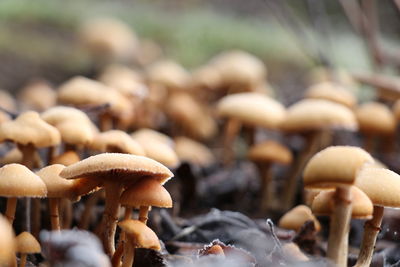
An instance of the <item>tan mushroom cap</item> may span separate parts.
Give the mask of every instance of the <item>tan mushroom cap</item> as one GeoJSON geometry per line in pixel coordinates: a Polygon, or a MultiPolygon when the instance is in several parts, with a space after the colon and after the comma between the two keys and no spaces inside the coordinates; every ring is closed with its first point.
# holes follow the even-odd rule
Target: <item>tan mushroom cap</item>
{"type": "Polygon", "coordinates": [[[172,177],[173,177],[173,173],[168,168],[156,161],[146,157],[128,154],[114,153],[102,153],[85,159],[67,167],[59,175],[67,179],[86,178],[92,178],[97,180],[101,179],[118,180],[122,182],[136,180],[145,177],[151,177],[158,180],[162,183],[164,183],[172,177]]]}
{"type": "Polygon", "coordinates": [[[52,125],[56,125],[60,123],[62,123],[66,121],[85,120],[90,121],[90,120],[86,113],[76,108],[68,106],[56,106],[48,109],[42,113],[41,114],[42,119],[46,121],[48,123],[52,125]]]}
{"type": "MultiPolygon", "coordinates": [[[[351,188],[352,202],[352,213],[351,217],[357,219],[368,219],[372,218],[373,209],[373,205],[371,201],[365,193],[353,185],[351,188]]],[[[316,215],[321,216],[328,216],[333,213],[334,207],[334,198],[335,190],[323,190],[315,197],[312,203],[312,212],[316,215]]]]}
{"type": "Polygon", "coordinates": [[[68,166],[81,160],[80,159],[79,155],[76,152],[72,150],[68,150],[62,154],[55,157],[51,160],[51,164],[61,164],[65,166],[68,166]]]}
{"type": "Polygon", "coordinates": [[[162,250],[157,235],[145,224],[137,220],[129,219],[118,223],[118,226],[127,234],[128,238],[130,238],[135,242],[135,247],[142,248],[147,248],[157,250],[162,250]]]}
{"type": "Polygon", "coordinates": [[[373,158],[364,150],[358,147],[346,146],[331,146],[317,153],[310,159],[305,168],[303,174],[303,183],[306,188],[325,188],[334,187],[338,185],[352,185],[355,181],[357,175],[360,169],[365,164],[374,162],[373,158]]]}
{"type": "Polygon", "coordinates": [[[41,247],[39,243],[35,237],[31,234],[28,232],[22,232],[16,237],[16,241],[17,247],[16,251],[20,253],[29,254],[40,253],[41,251],[41,247]]]}
{"type": "Polygon", "coordinates": [[[0,142],[7,140],[12,140],[13,142],[25,145],[32,143],[36,148],[53,146],[59,144],[61,140],[59,131],[58,130],[41,119],[38,113],[33,111],[28,111],[19,115],[15,120],[6,122],[0,124],[0,142]]]}
{"type": "Polygon", "coordinates": [[[244,51],[236,50],[232,50],[221,53],[212,59],[210,63],[211,65],[215,66],[220,74],[222,82],[226,85],[236,85],[246,87],[253,87],[259,84],[266,78],[267,72],[266,66],[264,64],[260,59],[244,51]]]}
{"type": "Polygon", "coordinates": [[[195,88],[204,89],[202,88],[211,89],[216,89],[220,87],[221,85],[221,76],[218,71],[218,69],[214,66],[210,64],[202,66],[201,67],[193,71],[191,77],[191,86],[195,88]]]}
{"type": "Polygon", "coordinates": [[[173,145],[174,147],[174,142],[172,138],[167,135],[157,131],[147,128],[142,128],[138,130],[137,130],[130,135],[135,139],[148,138],[152,138],[150,139],[155,140],[158,142],[164,143],[172,147],[173,145]]]}
{"type": "Polygon", "coordinates": [[[300,262],[309,261],[309,259],[300,249],[295,243],[291,242],[289,243],[287,243],[282,246],[282,251],[286,258],[288,258],[291,262],[295,261],[296,262],[300,262]]]}
{"type": "Polygon", "coordinates": [[[84,22],[79,29],[79,39],[82,44],[94,57],[109,60],[126,60],[132,57],[138,45],[138,40],[135,34],[129,26],[123,22],[114,18],[93,18],[84,22]]]}
{"type": "Polygon", "coordinates": [[[3,166],[0,170],[0,195],[7,197],[46,197],[47,193],[46,185],[44,183],[39,177],[23,165],[15,163],[3,166]]]}
{"type": "Polygon", "coordinates": [[[152,84],[160,85],[164,86],[168,89],[185,89],[185,88],[190,80],[190,76],[188,72],[180,65],[173,61],[169,60],[162,60],[154,63],[149,66],[146,71],[147,80],[152,84]]]}
{"type": "Polygon", "coordinates": [[[178,125],[179,125],[192,136],[196,138],[204,139],[208,139],[212,137],[216,134],[217,130],[217,123],[211,115],[210,110],[205,106],[200,104],[193,96],[186,92],[179,92],[171,95],[168,99],[166,103],[165,110],[166,114],[178,125]]]}
{"type": "Polygon", "coordinates": [[[350,108],[354,107],[357,101],[357,100],[353,93],[340,85],[336,83],[332,82],[323,82],[311,86],[306,92],[305,95],[308,98],[319,99],[323,99],[338,103],[346,106],[350,108]]]}
{"type": "Polygon", "coordinates": [[[357,108],[355,113],[358,121],[359,127],[361,132],[368,134],[393,134],[396,130],[396,121],[395,117],[389,108],[384,104],[376,102],[369,102],[363,104],[357,108]]]}
{"type": "Polygon", "coordinates": [[[285,229],[289,229],[293,230],[297,232],[299,231],[306,221],[313,221],[316,231],[319,231],[321,227],[319,222],[313,214],[310,208],[304,205],[298,205],[284,214],[281,218],[278,223],[278,226],[285,229]]]}
{"type": "Polygon", "coordinates": [[[292,153],[287,147],[277,142],[273,141],[266,141],[261,143],[253,145],[250,149],[248,153],[248,158],[253,161],[258,162],[275,162],[286,165],[291,163],[293,158],[292,153]]]}
{"type": "Polygon", "coordinates": [[[0,242],[0,266],[11,266],[11,261],[12,263],[15,259],[15,254],[16,246],[15,235],[12,227],[8,220],[4,216],[0,214],[0,237],[1,235],[0,242]]]}
{"type": "Polygon", "coordinates": [[[209,166],[216,162],[216,159],[211,150],[206,146],[201,143],[186,137],[181,136],[175,138],[175,150],[178,157],[181,161],[186,161],[196,165],[202,166],[204,167],[209,166]]]}
{"type": "Polygon", "coordinates": [[[96,188],[95,184],[82,183],[82,181],[88,179],[78,179],[70,180],[60,177],[60,173],[66,166],[59,164],[54,164],[43,168],[36,173],[42,180],[46,184],[47,190],[47,198],[68,198],[72,200],[77,200],[80,196],[93,190],[96,188]],[[81,188],[85,187],[86,189],[81,188]]]}
{"type": "Polygon", "coordinates": [[[125,153],[137,155],[144,156],[145,154],[144,150],[139,143],[134,140],[131,136],[124,132],[120,130],[112,130],[104,132],[98,134],[90,146],[91,149],[97,150],[103,152],[112,152],[125,153]]]}
{"type": "Polygon", "coordinates": [[[152,206],[164,208],[171,208],[173,204],[171,197],[168,191],[161,185],[159,181],[149,178],[145,178],[147,179],[142,179],[132,185],[123,192],[120,198],[120,204],[122,205],[135,207],[144,206],[152,206]]]}
{"type": "Polygon", "coordinates": [[[237,119],[246,124],[268,128],[278,128],[279,126],[284,120],[286,116],[286,112],[284,106],[275,100],[263,94],[257,93],[239,93],[226,96],[220,99],[217,106],[217,111],[219,116],[237,119]]]}
{"type": "Polygon", "coordinates": [[[374,205],[388,207],[396,208],[400,208],[400,200],[399,196],[400,188],[400,176],[396,173],[387,169],[386,169],[367,166],[358,173],[357,178],[354,185],[363,191],[367,195],[374,205]]]}
{"type": "Polygon", "coordinates": [[[291,106],[287,110],[287,117],[281,126],[282,130],[290,132],[303,132],[323,129],[326,128],[334,129],[338,128],[353,131],[358,129],[357,121],[353,112],[348,108],[342,105],[327,100],[317,99],[303,99],[291,106]]]}
{"type": "Polygon", "coordinates": [[[2,165],[14,163],[22,163],[23,156],[21,151],[16,147],[7,152],[5,155],[0,158],[0,164],[2,165]]]}
{"type": "Polygon", "coordinates": [[[23,88],[21,90],[18,95],[18,99],[22,106],[22,110],[34,110],[40,112],[45,110],[55,105],[57,98],[57,94],[55,90],[51,87],[49,83],[43,80],[37,80],[29,83],[23,88]]]}

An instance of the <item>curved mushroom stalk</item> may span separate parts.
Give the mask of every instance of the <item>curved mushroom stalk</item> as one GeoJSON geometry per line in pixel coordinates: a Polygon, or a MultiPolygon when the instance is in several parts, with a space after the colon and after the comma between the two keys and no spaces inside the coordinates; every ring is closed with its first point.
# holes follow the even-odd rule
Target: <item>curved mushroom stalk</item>
{"type": "Polygon", "coordinates": [[[148,218],[148,213],[150,209],[150,206],[140,206],[139,213],[139,221],[144,222],[142,223],[147,224],[148,218]]]}
{"type": "Polygon", "coordinates": [[[15,218],[15,214],[17,202],[17,198],[15,197],[11,197],[7,199],[7,205],[5,213],[5,215],[12,226],[15,218]]]}
{"type": "Polygon", "coordinates": [[[51,224],[52,230],[60,231],[59,211],[59,203],[60,199],[58,198],[49,198],[49,206],[50,210],[51,224]]]}
{"type": "Polygon", "coordinates": [[[133,240],[128,240],[128,242],[125,242],[124,249],[123,258],[122,267],[130,267],[133,265],[134,261],[135,247],[133,244],[133,240]]]}
{"type": "Polygon", "coordinates": [[[371,263],[377,237],[380,231],[381,222],[383,217],[384,207],[374,205],[373,218],[365,223],[363,239],[361,244],[361,248],[356,265],[353,267],[368,267],[371,263]]]}
{"type": "Polygon", "coordinates": [[[241,122],[238,120],[230,118],[226,123],[224,131],[224,144],[223,157],[223,161],[225,165],[229,165],[233,161],[234,157],[234,151],[233,146],[235,139],[240,131],[240,130],[242,126],[241,122]]]}

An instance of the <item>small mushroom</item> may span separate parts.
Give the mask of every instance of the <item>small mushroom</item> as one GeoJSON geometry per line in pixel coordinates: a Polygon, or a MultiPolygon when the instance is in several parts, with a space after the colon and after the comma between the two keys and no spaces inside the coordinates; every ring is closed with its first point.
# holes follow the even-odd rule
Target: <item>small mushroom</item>
{"type": "Polygon", "coordinates": [[[141,145],[137,142],[130,136],[126,133],[120,130],[111,130],[97,134],[93,141],[89,147],[90,148],[102,152],[121,153],[125,153],[143,156],[145,155],[145,152],[141,145]]]}
{"type": "Polygon", "coordinates": [[[16,246],[15,235],[12,227],[7,218],[1,215],[0,216],[0,237],[1,235],[0,242],[0,266],[16,266],[16,262],[15,255],[16,246]]]}
{"type": "Polygon", "coordinates": [[[20,253],[20,267],[25,267],[27,258],[27,254],[41,253],[41,247],[39,243],[33,235],[28,232],[23,232],[16,237],[16,241],[17,247],[16,252],[20,253]]]}
{"type": "Polygon", "coordinates": [[[299,231],[307,221],[312,221],[317,232],[320,231],[321,226],[319,222],[315,216],[313,214],[310,208],[304,205],[299,205],[290,210],[281,217],[278,223],[278,226],[282,228],[287,229],[293,230],[297,232],[299,232],[299,231]]]}
{"type": "Polygon", "coordinates": [[[178,157],[181,162],[185,162],[186,161],[198,166],[202,167],[206,167],[210,166],[216,162],[216,158],[212,152],[208,147],[201,143],[191,139],[183,136],[179,136],[174,139],[175,143],[175,150],[178,157]]]}
{"type": "Polygon", "coordinates": [[[50,108],[56,104],[56,92],[48,82],[44,80],[33,80],[27,84],[19,91],[18,95],[18,99],[21,106],[22,110],[34,110],[38,112],[41,112],[49,108],[50,108]]]}
{"type": "Polygon", "coordinates": [[[323,82],[312,85],[310,88],[308,88],[305,94],[305,98],[319,99],[323,99],[347,106],[349,108],[353,108],[356,104],[357,100],[353,93],[349,90],[348,90],[338,83],[332,82],[323,82]]]}

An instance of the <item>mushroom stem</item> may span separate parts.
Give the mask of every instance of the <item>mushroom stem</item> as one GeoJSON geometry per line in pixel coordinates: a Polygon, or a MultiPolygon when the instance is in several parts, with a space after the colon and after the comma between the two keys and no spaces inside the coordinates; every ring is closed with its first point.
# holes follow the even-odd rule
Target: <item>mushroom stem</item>
{"type": "Polygon", "coordinates": [[[364,226],[364,233],[360,251],[356,265],[353,267],[368,267],[371,263],[374,250],[376,239],[380,231],[381,222],[383,217],[384,207],[378,206],[374,206],[373,215],[372,219],[367,221],[364,226]]]}
{"type": "Polygon", "coordinates": [[[59,212],[59,198],[49,198],[49,206],[50,210],[51,224],[52,230],[55,230],[60,231],[59,212]]]}
{"type": "Polygon", "coordinates": [[[345,239],[348,235],[350,224],[352,209],[352,197],[350,187],[346,186],[338,186],[335,192],[334,198],[335,204],[333,212],[330,219],[330,229],[328,242],[327,257],[331,259],[337,266],[347,266],[347,260],[348,248],[344,247],[347,243],[345,239]]]}
{"type": "Polygon", "coordinates": [[[140,206],[139,213],[139,221],[144,222],[142,223],[147,224],[148,217],[148,213],[150,208],[149,206],[140,206]]]}
{"type": "Polygon", "coordinates": [[[72,202],[68,199],[60,199],[60,205],[62,213],[60,214],[64,215],[61,217],[61,228],[64,229],[69,229],[71,226],[73,218],[72,202]]]}
{"type": "Polygon", "coordinates": [[[27,254],[25,253],[21,253],[20,258],[20,267],[25,267],[27,259],[27,254]]]}
{"type": "Polygon", "coordinates": [[[105,209],[103,215],[102,222],[103,232],[102,230],[103,239],[102,237],[104,247],[107,255],[111,258],[115,251],[114,243],[115,241],[115,234],[118,218],[118,213],[120,205],[119,201],[123,188],[120,184],[116,183],[113,181],[105,181],[104,185],[106,198],[105,201],[105,209]]]}
{"type": "Polygon", "coordinates": [[[102,190],[100,190],[93,193],[87,198],[83,212],[81,216],[81,219],[79,224],[79,228],[82,229],[88,229],[90,224],[90,220],[92,216],[92,211],[94,206],[95,206],[99,199],[102,193],[102,190]]]}
{"type": "MultiPolygon", "coordinates": [[[[112,261],[112,266],[119,266],[120,261],[123,253],[124,244],[126,241],[126,236],[125,232],[122,231],[120,234],[120,238],[119,239],[117,248],[113,256],[112,261]]],[[[133,207],[125,206],[124,219],[125,220],[129,219],[131,218],[132,208],[133,207]]]]}
{"type": "Polygon", "coordinates": [[[40,230],[41,224],[41,200],[37,198],[32,198],[31,201],[32,212],[31,217],[32,231],[32,235],[38,238],[40,230]]]}
{"type": "Polygon", "coordinates": [[[14,222],[16,208],[17,202],[17,198],[15,197],[11,197],[7,199],[7,204],[6,208],[5,215],[7,218],[10,224],[13,225],[13,220],[14,222]]]}
{"type": "Polygon", "coordinates": [[[129,241],[125,242],[124,249],[124,253],[123,258],[122,267],[132,267],[132,266],[134,262],[134,258],[135,248],[132,243],[131,240],[127,240],[129,241]]]}
{"type": "Polygon", "coordinates": [[[229,119],[226,123],[224,131],[224,139],[223,144],[224,142],[223,157],[223,161],[225,165],[229,165],[233,161],[234,157],[234,149],[233,147],[235,139],[239,132],[241,128],[242,124],[238,120],[234,119],[229,119]]]}
{"type": "Polygon", "coordinates": [[[283,209],[287,210],[292,207],[295,199],[297,188],[298,181],[301,174],[306,164],[310,159],[320,148],[320,140],[322,135],[324,135],[322,131],[318,131],[312,133],[306,137],[307,141],[306,142],[306,147],[302,150],[300,155],[297,159],[291,171],[289,178],[288,178],[285,186],[285,190],[283,198],[283,209]]]}
{"type": "Polygon", "coordinates": [[[369,135],[365,135],[364,138],[363,147],[367,152],[372,153],[374,149],[375,141],[374,137],[373,136],[368,134],[369,135]]]}
{"type": "Polygon", "coordinates": [[[99,115],[100,123],[99,122],[101,131],[107,131],[113,129],[113,120],[111,115],[109,111],[105,110],[107,111],[105,111],[99,115]]]}
{"type": "Polygon", "coordinates": [[[271,164],[267,163],[268,164],[258,164],[259,166],[261,182],[261,209],[262,213],[267,211],[269,207],[273,206],[274,196],[274,191],[271,185],[272,179],[273,178],[272,173],[271,164]]]}
{"type": "Polygon", "coordinates": [[[121,264],[121,259],[125,250],[124,248],[125,246],[125,242],[120,240],[120,241],[116,250],[111,260],[111,263],[113,267],[119,267],[121,264]]]}

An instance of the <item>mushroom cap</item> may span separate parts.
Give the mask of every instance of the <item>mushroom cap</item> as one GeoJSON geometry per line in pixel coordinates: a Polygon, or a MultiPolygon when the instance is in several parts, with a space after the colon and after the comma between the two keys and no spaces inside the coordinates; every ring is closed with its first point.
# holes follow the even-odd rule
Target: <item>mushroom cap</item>
{"type": "Polygon", "coordinates": [[[14,147],[14,148],[8,151],[5,155],[0,158],[0,164],[3,165],[13,163],[22,163],[23,156],[21,151],[16,147],[14,147]]]}
{"type": "Polygon", "coordinates": [[[39,112],[43,111],[55,105],[56,103],[57,95],[54,89],[50,85],[49,83],[43,80],[36,80],[28,83],[25,87],[21,89],[18,95],[18,99],[22,106],[22,110],[35,110],[39,112]]]}
{"type": "Polygon", "coordinates": [[[61,140],[59,131],[55,128],[41,119],[38,113],[33,111],[28,111],[19,115],[16,119],[12,121],[8,121],[0,124],[0,142],[8,140],[24,145],[31,143],[37,148],[53,146],[59,144],[61,140]]]}
{"type": "Polygon", "coordinates": [[[6,197],[46,197],[47,191],[45,183],[35,174],[23,165],[14,163],[3,166],[0,170],[0,195],[6,197]]]}
{"type": "Polygon", "coordinates": [[[263,94],[257,93],[240,93],[236,94],[228,95],[220,99],[217,106],[217,111],[219,116],[238,119],[243,123],[249,125],[275,129],[284,121],[286,114],[284,106],[275,100],[263,94]]]}
{"type": "Polygon", "coordinates": [[[112,152],[125,153],[143,156],[145,155],[145,152],[141,145],[130,136],[126,133],[120,130],[112,130],[104,132],[98,134],[90,146],[91,149],[97,150],[103,152],[112,152]]]}
{"type": "Polygon", "coordinates": [[[316,231],[319,231],[321,227],[319,222],[313,214],[310,208],[304,205],[298,205],[284,214],[280,219],[278,223],[278,226],[285,229],[289,229],[293,230],[297,232],[299,231],[306,221],[313,221],[316,231]]]}
{"type": "Polygon", "coordinates": [[[201,143],[186,137],[181,136],[175,138],[175,150],[178,157],[181,161],[186,161],[196,165],[202,166],[204,167],[209,166],[216,162],[216,159],[211,150],[206,146],[201,143]]]}
{"type": "Polygon", "coordinates": [[[302,262],[309,261],[309,259],[300,249],[298,245],[292,242],[288,243],[287,243],[282,246],[282,251],[286,258],[288,258],[290,262],[302,262]]]}
{"type": "MultiPolygon", "coordinates": [[[[368,219],[372,218],[373,210],[373,205],[371,201],[365,193],[353,185],[351,188],[352,202],[352,213],[351,217],[357,219],[368,219]]],[[[335,190],[323,190],[315,197],[312,203],[312,208],[313,213],[319,216],[327,216],[331,215],[334,209],[334,198],[335,190]]]]}
{"type": "Polygon", "coordinates": [[[305,187],[314,188],[319,188],[334,187],[338,185],[352,185],[355,181],[358,172],[364,164],[374,162],[374,161],[370,154],[358,147],[346,146],[331,146],[317,153],[310,159],[305,168],[303,174],[303,182],[305,187]]]}
{"type": "Polygon", "coordinates": [[[105,180],[119,182],[131,182],[141,178],[148,177],[160,180],[161,183],[164,183],[172,177],[173,177],[173,173],[168,168],[156,161],[146,157],[128,154],[114,153],[102,153],[85,159],[67,167],[59,175],[67,179],[85,178],[89,178],[97,180],[105,180]]]}
{"type": "Polygon", "coordinates": [[[358,121],[359,127],[361,132],[365,133],[376,134],[394,134],[396,130],[396,121],[395,117],[389,108],[384,104],[376,102],[369,102],[363,104],[356,109],[355,113],[358,121]]]}
{"type": "Polygon", "coordinates": [[[61,171],[66,167],[60,164],[54,164],[43,168],[36,173],[43,181],[46,185],[47,189],[47,198],[67,198],[72,200],[76,200],[82,195],[86,194],[96,189],[97,184],[92,183],[88,183],[87,179],[77,179],[71,180],[63,178],[60,175],[61,171]]]}
{"type": "Polygon", "coordinates": [[[13,266],[11,265],[7,265],[9,264],[13,261],[15,260],[15,252],[16,246],[15,235],[12,227],[8,220],[2,215],[0,213],[0,237],[1,235],[0,244],[0,266],[13,266]]]}
{"type": "Polygon", "coordinates": [[[62,154],[55,157],[51,160],[51,164],[61,164],[65,166],[68,166],[72,164],[80,161],[80,157],[79,156],[76,152],[72,150],[68,150],[62,154]]]}
{"type": "Polygon", "coordinates": [[[216,89],[220,87],[221,85],[221,76],[216,67],[211,64],[207,64],[207,65],[202,66],[192,72],[191,79],[191,86],[195,88],[204,89],[202,88],[211,89],[216,89]]]}
{"type": "Polygon", "coordinates": [[[146,178],[134,183],[127,188],[121,195],[120,200],[121,205],[136,207],[143,206],[152,206],[164,208],[171,208],[173,204],[171,197],[168,191],[161,185],[159,181],[150,178],[146,178]]]}
{"type": "Polygon", "coordinates": [[[178,157],[175,152],[171,146],[174,145],[172,139],[168,138],[160,138],[163,136],[153,132],[152,130],[151,134],[143,134],[146,132],[141,132],[139,133],[135,132],[131,135],[135,141],[137,141],[145,151],[146,156],[159,162],[169,167],[174,167],[178,165],[179,161],[178,157]],[[171,142],[165,142],[169,139],[171,142]]]}
{"type": "Polygon", "coordinates": [[[121,21],[114,18],[107,18],[93,18],[84,22],[79,30],[79,39],[83,46],[95,57],[111,61],[118,60],[125,60],[132,57],[138,45],[138,40],[136,35],[128,25],[121,21]]]}
{"type": "Polygon", "coordinates": [[[258,58],[244,51],[236,50],[232,50],[230,51],[222,52],[211,60],[210,64],[214,66],[218,69],[218,73],[220,74],[222,83],[227,86],[232,85],[240,86],[244,88],[247,87],[252,88],[263,82],[267,75],[267,69],[264,63],[258,58]]]}
{"type": "Polygon", "coordinates": [[[400,200],[399,196],[400,188],[400,176],[396,173],[387,169],[368,166],[365,166],[365,168],[361,169],[357,176],[357,178],[354,185],[363,191],[367,195],[374,205],[379,206],[396,208],[400,208],[400,200]]]}
{"type": "Polygon", "coordinates": [[[344,105],[350,108],[354,107],[357,101],[357,100],[353,93],[340,85],[336,83],[332,82],[324,82],[315,84],[308,88],[305,94],[306,98],[319,99],[323,99],[331,101],[340,104],[344,105]]]}
{"type": "Polygon", "coordinates": [[[28,232],[21,232],[16,238],[17,249],[16,250],[17,252],[27,254],[40,253],[41,251],[41,247],[39,243],[35,237],[33,235],[28,232]]]}
{"type": "Polygon", "coordinates": [[[182,66],[175,62],[171,60],[162,60],[156,62],[152,64],[146,69],[146,73],[147,79],[151,84],[161,85],[168,89],[183,89],[187,86],[190,79],[190,75],[182,66]]]}
{"type": "Polygon", "coordinates": [[[261,143],[253,145],[250,149],[248,153],[248,158],[253,161],[258,162],[274,162],[286,165],[291,163],[293,158],[292,153],[287,147],[277,142],[273,141],[266,141],[261,143]]]}
{"type": "Polygon", "coordinates": [[[156,234],[145,224],[138,220],[128,219],[118,223],[118,226],[125,232],[128,237],[132,239],[136,247],[141,248],[147,248],[157,250],[161,250],[160,242],[156,234]]]}
{"type": "Polygon", "coordinates": [[[149,138],[158,142],[164,143],[172,147],[173,145],[174,147],[174,142],[172,138],[167,135],[157,131],[147,128],[142,128],[138,130],[137,130],[130,135],[135,139],[148,138],[149,138]]]}
{"type": "Polygon", "coordinates": [[[304,132],[323,129],[327,128],[332,129],[338,128],[353,131],[358,128],[357,122],[354,113],[348,108],[342,105],[327,100],[317,99],[303,99],[291,106],[287,110],[287,115],[285,120],[281,126],[282,130],[289,132],[304,132]]]}

